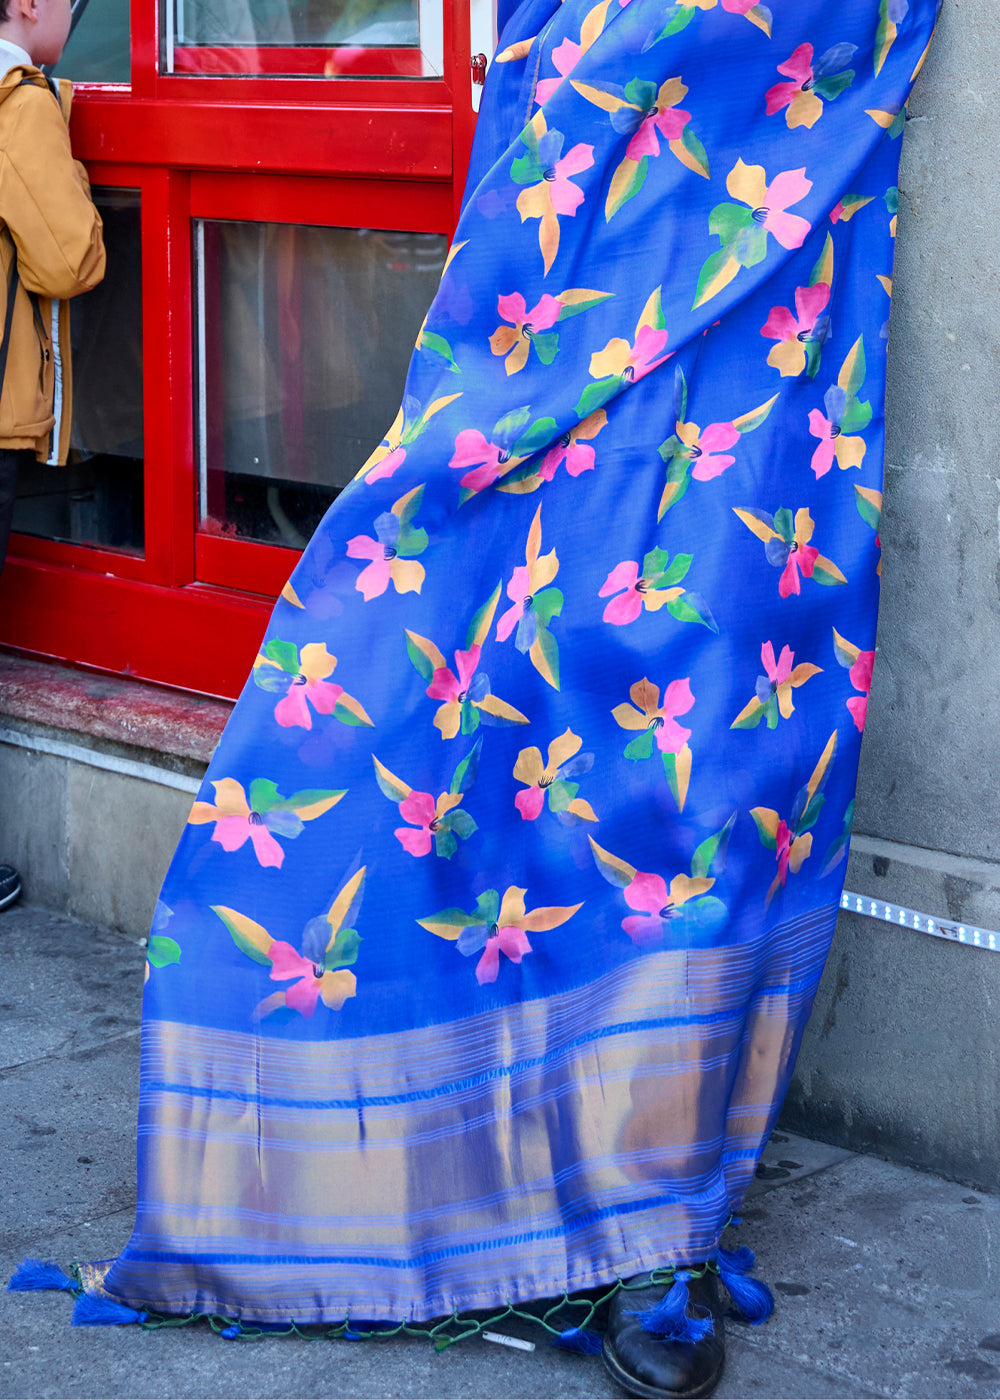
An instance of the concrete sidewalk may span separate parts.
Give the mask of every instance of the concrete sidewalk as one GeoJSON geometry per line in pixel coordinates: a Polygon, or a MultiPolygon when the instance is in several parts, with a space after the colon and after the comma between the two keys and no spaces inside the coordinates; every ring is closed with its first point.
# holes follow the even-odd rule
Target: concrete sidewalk
{"type": "MultiPolygon", "coordinates": [[[[778,1305],[770,1323],[758,1329],[732,1324],[720,1397],[1000,1397],[1000,1198],[918,1172],[778,1132],[770,1143],[738,1233],[758,1252],[758,1273],[774,1290],[778,1305]]],[[[138,943],[32,907],[15,907],[0,915],[0,1193],[3,1223],[0,1280],[25,1256],[88,1259],[111,1257],[126,1243],[133,1221],[139,1006],[145,952],[138,943]]],[[[611,1397],[620,1394],[597,1360],[553,1350],[538,1331],[506,1324],[500,1330],[537,1341],[534,1352],[512,1350],[477,1338],[439,1354],[418,1338],[356,1344],[277,1339],[225,1343],[203,1326],[147,1333],[136,1327],[70,1329],[66,1294],[0,1294],[0,1397],[611,1397]]]]}

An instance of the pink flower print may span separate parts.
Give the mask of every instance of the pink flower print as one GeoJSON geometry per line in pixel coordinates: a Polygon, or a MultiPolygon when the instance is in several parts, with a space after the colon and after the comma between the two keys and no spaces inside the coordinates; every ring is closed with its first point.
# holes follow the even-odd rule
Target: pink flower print
{"type": "Polygon", "coordinates": [[[408,853],[416,857],[426,856],[430,852],[433,838],[441,827],[442,818],[462,802],[462,793],[442,793],[436,801],[430,793],[412,791],[399,805],[400,816],[411,826],[396,829],[394,834],[408,853]]]}
{"type": "Polygon", "coordinates": [[[843,637],[834,628],[833,633],[834,648],[839,664],[849,671],[850,680],[855,689],[862,693],[847,700],[846,705],[859,732],[863,732],[866,719],[868,699],[872,676],[875,651],[864,651],[843,637]]]}
{"type": "Polygon", "coordinates": [[[824,804],[823,790],[837,749],[838,735],[834,729],[808,780],[795,795],[789,820],[782,818],[776,810],[759,807],[750,809],[762,846],[775,852],[778,868],[777,873],[766,895],[766,904],[769,905],[779,890],[785,886],[789,870],[796,875],[811,852],[813,840],[812,831],[824,804]]]}
{"type": "Polygon", "coordinates": [[[645,157],[657,157],[660,153],[659,136],[668,143],[681,137],[685,126],[690,119],[690,113],[680,108],[670,107],[662,109],[654,106],[642,114],[639,124],[626,149],[625,158],[638,162],[645,157]]]}
{"type": "Polygon", "coordinates": [[[643,947],[662,940],[665,925],[688,900],[702,894],[714,884],[714,879],[705,877],[694,878],[681,874],[674,877],[668,890],[665,880],[659,875],[636,871],[632,880],[624,889],[624,898],[629,907],[640,912],[640,916],[628,916],[622,922],[622,928],[637,946],[643,947]]]}
{"type": "Polygon", "coordinates": [[[817,478],[824,476],[831,468],[835,460],[841,469],[861,466],[865,454],[866,446],[862,437],[842,434],[841,426],[847,406],[847,397],[843,388],[838,385],[831,385],[824,397],[825,415],[815,408],[809,412],[809,429],[811,436],[821,439],[811,458],[811,466],[817,478]]]}
{"type": "Polygon", "coordinates": [[[476,675],[481,652],[480,645],[474,645],[467,650],[454,652],[457,675],[445,667],[435,669],[426,693],[429,698],[443,701],[435,716],[434,724],[441,732],[443,738],[453,738],[458,732],[462,716],[463,705],[471,704],[487,695],[489,688],[488,679],[476,675]]]}
{"type": "Polygon", "coordinates": [[[329,1009],[339,1010],[347,999],[356,996],[356,977],[348,968],[357,960],[360,937],[352,924],[361,903],[366,868],[362,866],[345,880],[327,912],[309,920],[302,932],[302,952],[286,941],[273,939],[264,927],[237,910],[224,906],[210,906],[229,932],[238,950],[258,963],[270,964],[270,980],[290,982],[294,985],[272,994],[259,1003],[253,1011],[254,1020],[260,1020],[278,1010],[289,1008],[309,1019],[314,1014],[318,999],[329,1009]]]}
{"type": "Polygon", "coordinates": [[[432,843],[432,824],[437,816],[435,798],[429,793],[413,791],[399,804],[400,817],[412,826],[397,829],[394,833],[401,844],[410,854],[419,857],[429,854],[432,843]]]}
{"type": "Polygon", "coordinates": [[[511,605],[497,621],[496,636],[498,641],[507,641],[516,625],[515,648],[528,656],[535,668],[554,689],[559,689],[558,665],[558,646],[549,629],[552,618],[561,612],[564,597],[559,589],[549,587],[559,571],[559,561],[555,549],[541,556],[541,506],[539,506],[530,525],[526,547],[526,565],[515,567],[506,590],[511,605]]]}
{"type": "Polygon", "coordinates": [[[776,854],[778,869],[772,889],[776,893],[776,888],[785,886],[789,867],[795,875],[811,851],[812,839],[811,834],[796,836],[782,818],[778,824],[775,836],[776,854]]]}
{"type": "MultiPolygon", "coordinates": [[[[462,393],[458,392],[435,399],[425,408],[411,395],[406,395],[394,421],[382,442],[375,450],[357,474],[357,479],[364,479],[368,485],[391,476],[406,459],[406,448],[422,434],[431,418],[460,397],[462,393]]],[[[424,332],[422,328],[418,343],[422,340],[424,332]]]]}
{"type": "Polygon", "coordinates": [[[819,551],[808,543],[814,528],[811,518],[808,523],[808,532],[802,531],[803,538],[799,538],[800,532],[796,520],[796,535],[791,545],[787,546],[787,558],[779,582],[779,597],[786,598],[791,595],[799,595],[801,591],[800,574],[807,579],[812,577],[815,564],[819,556],[819,551]]]}
{"type": "Polygon", "coordinates": [[[594,468],[596,457],[595,449],[588,444],[606,425],[608,417],[602,408],[589,415],[563,436],[546,454],[539,467],[539,475],[543,481],[551,482],[558,468],[563,464],[569,476],[576,477],[594,468]]]}
{"type": "Polygon", "coordinates": [[[792,844],[792,834],[785,820],[781,819],[778,826],[776,836],[776,850],[778,865],[778,873],[777,877],[780,884],[785,886],[792,844]]]}
{"type": "Polygon", "coordinates": [[[247,840],[251,841],[257,860],[262,867],[281,867],[285,853],[268,828],[263,816],[251,810],[242,785],[234,779],[226,778],[212,783],[217,797],[214,804],[196,802],[189,817],[189,823],[199,824],[208,821],[215,821],[215,827],[212,837],[228,853],[241,848],[247,840]]]}
{"type": "MultiPolygon", "coordinates": [[[[548,194],[552,209],[557,215],[572,216],[584,201],[583,191],[570,178],[580,174],[593,166],[593,146],[580,143],[570,149],[566,155],[554,160],[551,165],[544,166],[544,180],[548,187],[548,194]]],[[[543,162],[561,150],[563,142],[562,133],[550,132],[539,142],[539,154],[543,162]]],[[[524,195],[518,199],[519,208],[524,195]]]]}
{"type": "Polygon", "coordinates": [[[305,822],[321,816],[340,800],[346,790],[332,791],[309,790],[296,793],[290,798],[283,798],[272,781],[258,778],[251,783],[249,800],[241,783],[231,777],[211,782],[215,792],[215,802],[196,801],[187,820],[189,824],[215,823],[212,839],[228,852],[239,850],[249,839],[261,867],[281,868],[285,852],[275,837],[294,839],[303,831],[305,822]]]}
{"type": "MultiPolygon", "coordinates": [[[[599,597],[613,596],[603,612],[603,621],[615,625],[627,625],[638,618],[643,607],[655,611],[682,596],[685,590],[678,586],[661,586],[666,573],[663,567],[658,567],[660,556],[665,560],[667,556],[664,551],[654,551],[644,559],[644,570],[641,575],[639,565],[634,561],[621,561],[610,573],[599,591],[599,597]]],[[[673,578],[683,577],[683,572],[679,572],[675,563],[673,578]]]]}
{"type": "Polygon", "coordinates": [[[388,450],[380,454],[374,464],[367,473],[365,479],[370,484],[380,480],[390,478],[406,459],[406,449],[400,445],[393,447],[390,443],[386,443],[388,450]]]}
{"type": "Polygon", "coordinates": [[[813,182],[805,177],[805,168],[781,172],[768,184],[763,166],[747,166],[740,158],[727,179],[727,188],[732,197],[749,206],[755,223],[765,231],[772,234],[783,247],[789,250],[801,247],[810,230],[808,219],[787,212],[789,206],[802,200],[811,190],[813,182]]]}
{"type": "Polygon", "coordinates": [[[559,321],[563,308],[558,298],[545,294],[529,312],[524,297],[519,293],[498,297],[498,311],[503,320],[512,324],[499,327],[490,337],[491,352],[497,356],[505,355],[505,369],[508,376],[518,373],[527,363],[533,337],[548,330],[559,321]]]}
{"type": "Polygon", "coordinates": [[[525,748],[519,752],[513,772],[514,779],[526,785],[515,797],[515,806],[524,820],[533,821],[542,813],[548,795],[551,811],[585,821],[596,822],[597,817],[589,803],[576,796],[579,785],[566,782],[570,778],[589,771],[594,759],[593,753],[579,754],[583,739],[568,729],[549,744],[546,762],[537,747],[525,748]]]}
{"type": "Polygon", "coordinates": [[[784,110],[786,123],[790,130],[802,126],[812,128],[823,114],[823,99],[832,100],[853,83],[854,71],[844,69],[856,50],[856,45],[840,43],[829,49],[814,64],[812,44],[804,43],[797,47],[788,60],[778,66],[778,72],[790,78],[791,82],[775,84],[766,94],[766,108],[768,116],[784,110]]]}
{"type": "Polygon", "coordinates": [[[766,719],[768,728],[773,729],[778,726],[780,718],[789,719],[794,711],[793,690],[803,685],[822,669],[808,662],[794,666],[794,654],[789,646],[784,646],[776,662],[773,644],[768,640],[762,646],[760,655],[765,674],[757,676],[754,696],[743,709],[732,724],[731,728],[755,728],[762,719],[766,719]]]}
{"type": "Polygon", "coordinates": [[[308,729],[312,727],[312,717],[310,707],[319,714],[332,714],[344,689],[327,679],[335,669],[336,659],[330,656],[324,644],[312,643],[302,648],[300,673],[294,679],[285,697],[275,708],[275,718],[282,727],[300,726],[308,729]]]}
{"type": "Polygon", "coordinates": [[[768,352],[767,363],[778,370],[782,377],[798,376],[809,366],[812,374],[818,364],[818,351],[829,334],[830,318],[824,313],[829,301],[830,289],[828,284],[822,282],[810,287],[798,287],[795,292],[795,313],[782,306],[773,307],[766,323],[761,329],[761,335],[779,342],[768,352]]]}
{"type": "Polygon", "coordinates": [[[265,691],[287,691],[274,710],[276,720],[283,727],[301,726],[309,730],[312,726],[312,711],[323,715],[336,713],[341,722],[371,726],[372,722],[361,704],[329,679],[337,664],[337,658],[330,654],[323,643],[307,643],[300,650],[291,642],[272,637],[254,661],[253,676],[255,684],[265,691]]]}
{"type": "Polygon", "coordinates": [[[590,375],[595,378],[618,377],[625,383],[636,383],[671,356],[662,353],[668,339],[667,329],[657,329],[649,325],[640,325],[633,345],[622,338],[612,338],[603,350],[592,354],[589,369],[590,375]]]}
{"type": "MultiPolygon", "coordinates": [[[[313,963],[287,943],[275,940],[270,944],[270,955],[272,963],[271,980],[278,981],[294,980],[292,986],[284,989],[284,1000],[286,1005],[307,1018],[311,1018],[315,1011],[317,1001],[327,988],[323,985],[327,979],[337,984],[335,996],[340,999],[339,980],[336,973],[325,973],[321,965],[313,963]]],[[[325,996],[324,1003],[328,1004],[325,996]]]]}
{"type": "MultiPolygon", "coordinates": [[[[653,738],[661,753],[679,754],[685,747],[692,732],[676,723],[676,717],[687,713],[696,703],[687,677],[668,683],[661,706],[659,702],[659,689],[645,678],[630,687],[631,704],[622,704],[614,708],[613,715],[621,728],[644,731],[653,738]]],[[[644,750],[640,757],[649,757],[644,750]]]]}
{"type": "Polygon", "coordinates": [[[461,479],[460,486],[471,493],[481,491],[515,468],[524,458],[514,454],[517,442],[525,427],[530,412],[524,408],[503,416],[494,426],[491,440],[487,440],[481,432],[475,429],[464,429],[456,436],[454,453],[449,463],[450,468],[459,470],[472,467],[461,479]]]}
{"type": "Polygon", "coordinates": [[[610,573],[599,593],[601,597],[616,594],[604,609],[603,620],[616,625],[625,625],[634,621],[639,617],[642,608],[647,581],[639,579],[639,564],[634,561],[622,561],[610,573]]]}
{"type": "Polygon", "coordinates": [[[853,686],[863,694],[848,699],[846,703],[858,730],[863,732],[865,726],[869,693],[874,661],[874,651],[863,651],[858,654],[857,659],[850,669],[849,674],[853,686]]]}
{"type": "Polygon", "coordinates": [[[786,121],[789,128],[804,126],[811,128],[822,114],[823,105],[819,97],[812,92],[813,70],[812,64],[813,46],[809,43],[801,43],[784,63],[777,65],[777,70],[793,81],[775,84],[766,94],[766,111],[769,116],[787,108],[786,121]]]}
{"type": "Polygon", "coordinates": [[[585,51],[582,44],[578,44],[567,38],[562,41],[551,53],[552,63],[560,76],[556,78],[549,78],[538,82],[535,89],[535,102],[539,105],[545,104],[576,65],[585,51]]]}
{"type": "Polygon", "coordinates": [[[501,467],[510,461],[510,453],[503,448],[486,440],[482,433],[475,429],[464,429],[456,436],[454,453],[448,465],[454,469],[474,468],[463,476],[460,483],[462,487],[474,491],[481,491],[501,477],[501,467]]]}
{"type": "Polygon", "coordinates": [[[533,950],[524,930],[516,926],[504,926],[496,925],[496,932],[490,931],[486,939],[484,950],[476,968],[476,977],[480,985],[495,982],[499,973],[500,955],[502,952],[513,964],[520,964],[523,956],[533,950]]]}
{"type": "Polygon", "coordinates": [[[775,660],[773,644],[769,640],[762,645],[761,660],[765,670],[769,694],[778,694],[779,702],[791,700],[791,687],[788,683],[793,670],[794,654],[787,645],[783,647],[778,661],[775,660]]]}
{"type": "Polygon", "coordinates": [[[539,219],[539,247],[542,254],[545,274],[549,272],[558,253],[560,237],[559,217],[574,215],[585,199],[583,191],[571,178],[593,167],[593,145],[578,143],[563,155],[564,134],[556,130],[548,130],[543,112],[540,108],[519,138],[527,153],[515,158],[510,169],[514,183],[523,186],[515,202],[522,222],[532,219],[539,219]]]}
{"type": "Polygon", "coordinates": [[[425,576],[424,568],[419,562],[399,557],[400,520],[398,515],[390,511],[380,515],[374,523],[376,538],[360,535],[348,540],[347,557],[371,560],[358,577],[355,586],[363,595],[366,602],[384,594],[391,580],[397,592],[420,592],[425,576]]]}
{"type": "Polygon", "coordinates": [[[475,971],[479,985],[496,982],[499,970],[501,953],[517,965],[532,948],[526,933],[548,931],[563,924],[577,912],[581,906],[547,907],[526,911],[525,900],[526,889],[510,886],[501,899],[495,889],[487,890],[478,897],[475,910],[468,914],[454,908],[416,921],[423,927],[440,937],[455,943],[459,953],[466,957],[482,952],[475,971]]]}
{"type": "Polygon", "coordinates": [[[692,732],[677,724],[675,716],[686,714],[695,704],[688,678],[671,681],[664,694],[663,702],[653,722],[655,741],[661,752],[678,753],[684,747],[692,732]]]}
{"type": "Polygon", "coordinates": [[[833,561],[823,556],[810,543],[815,527],[808,508],[803,507],[794,512],[787,508],[781,508],[773,516],[756,508],[733,507],[735,514],[764,543],[766,562],[782,571],[779,581],[779,595],[783,598],[801,593],[800,575],[808,579],[815,576],[818,582],[826,586],[843,585],[848,581],[833,561]]]}
{"type": "Polygon", "coordinates": [[[697,424],[678,422],[676,426],[677,437],[683,442],[692,463],[691,474],[695,480],[702,481],[714,479],[723,473],[736,459],[725,451],[740,439],[740,433],[731,422],[714,423],[701,430],[697,424]]]}

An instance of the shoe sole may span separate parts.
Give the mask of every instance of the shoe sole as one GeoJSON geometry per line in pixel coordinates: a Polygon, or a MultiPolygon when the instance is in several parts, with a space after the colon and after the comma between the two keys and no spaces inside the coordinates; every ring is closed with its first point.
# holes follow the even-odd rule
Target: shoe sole
{"type": "Polygon", "coordinates": [[[22,892],[22,888],[20,883],[13,892],[4,897],[0,898],[0,910],[3,910],[18,899],[22,892]]]}
{"type": "Polygon", "coordinates": [[[697,1387],[683,1391],[663,1389],[649,1386],[630,1375],[622,1369],[609,1346],[606,1337],[602,1350],[602,1359],[607,1370],[619,1385],[631,1395],[647,1400],[690,1400],[711,1395],[718,1385],[722,1375],[722,1366],[706,1381],[697,1387]]]}

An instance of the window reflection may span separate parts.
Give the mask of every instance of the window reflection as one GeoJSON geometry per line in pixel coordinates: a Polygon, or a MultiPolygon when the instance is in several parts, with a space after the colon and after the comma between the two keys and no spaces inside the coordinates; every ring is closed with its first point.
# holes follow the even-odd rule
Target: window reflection
{"type": "Polygon", "coordinates": [[[21,474],[12,528],[20,533],[141,554],[144,545],[141,262],[139,192],[130,190],[94,189],[93,196],[103,218],[107,263],[105,279],[94,289],[71,300],[71,332],[73,371],[73,424],[68,464],[60,468],[34,463],[21,474]]]}
{"type": "Polygon", "coordinates": [[[337,492],[347,484],[380,440],[397,412],[414,341],[443,269],[448,242],[442,235],[226,222],[197,223],[198,315],[200,519],[202,531],[302,548],[337,492]]]}
{"type": "Polygon", "coordinates": [[[162,59],[165,72],[211,74],[338,76],[439,76],[443,69],[443,24],[441,0],[168,0],[163,8],[162,59]]]}
{"type": "Polygon", "coordinates": [[[264,45],[325,45],[350,42],[359,44],[414,45],[419,41],[418,0],[176,0],[176,37],[178,43],[264,45]]]}
{"type": "Polygon", "coordinates": [[[74,0],[74,26],[59,63],[54,70],[56,76],[69,78],[75,82],[130,83],[130,29],[129,6],[126,0],[74,0]]]}

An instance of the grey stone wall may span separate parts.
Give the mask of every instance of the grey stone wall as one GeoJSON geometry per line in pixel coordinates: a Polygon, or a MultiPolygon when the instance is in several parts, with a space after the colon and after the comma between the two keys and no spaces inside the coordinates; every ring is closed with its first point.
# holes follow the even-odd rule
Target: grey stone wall
{"type": "MultiPolygon", "coordinates": [[[[877,656],[863,750],[848,888],[937,915],[1000,930],[1000,261],[1000,121],[994,96],[1000,64],[999,0],[945,0],[932,51],[912,97],[904,142],[890,334],[886,474],[882,521],[883,585],[877,656]]],[[[845,914],[784,1113],[788,1124],[864,1150],[874,1150],[996,1188],[1000,1179],[1000,954],[956,946],[845,914]]]]}

